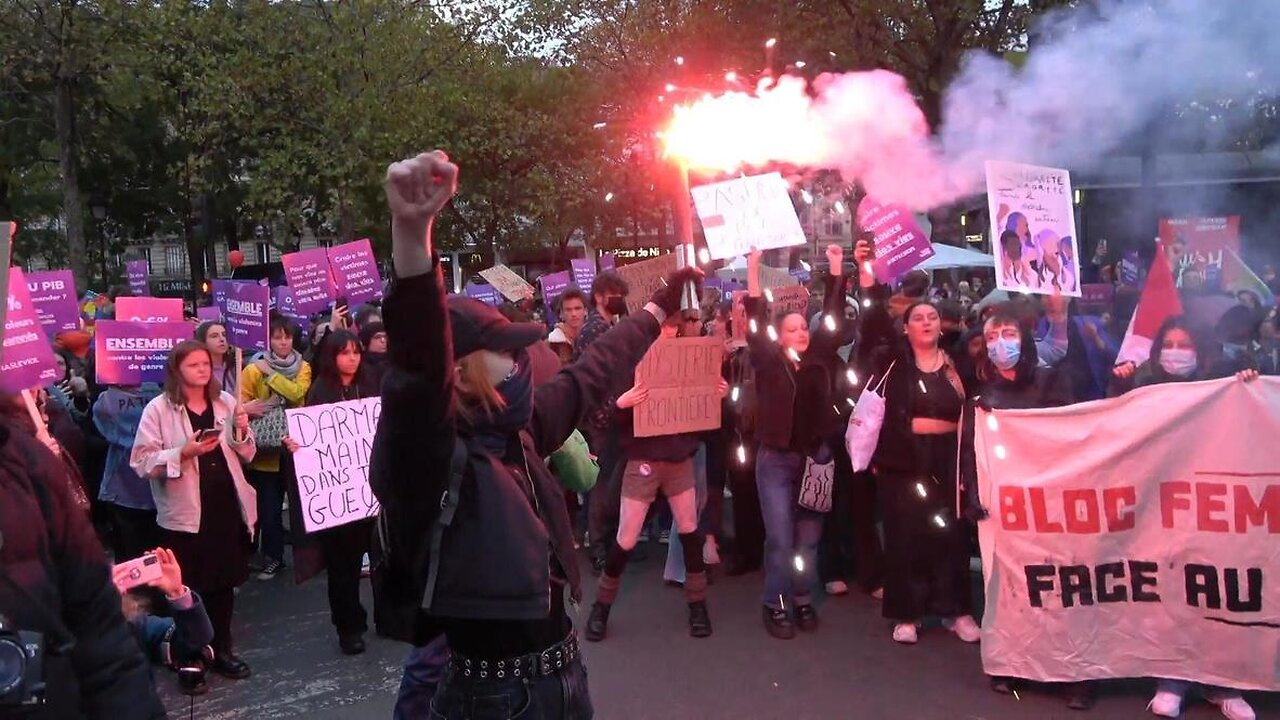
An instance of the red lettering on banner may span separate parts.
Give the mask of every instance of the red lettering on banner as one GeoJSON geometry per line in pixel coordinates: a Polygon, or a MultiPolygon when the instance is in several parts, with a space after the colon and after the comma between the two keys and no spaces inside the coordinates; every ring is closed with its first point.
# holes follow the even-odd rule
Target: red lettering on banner
{"type": "Polygon", "coordinates": [[[1165,529],[1174,529],[1174,510],[1191,510],[1190,498],[1191,488],[1189,482],[1180,481],[1160,483],[1160,498],[1162,525],[1165,529]]]}
{"type": "Polygon", "coordinates": [[[1062,523],[1051,522],[1048,517],[1044,488],[1030,488],[1029,492],[1036,531],[1040,533],[1062,533],[1064,529],[1062,523]]]}
{"type": "Polygon", "coordinates": [[[1121,506],[1134,507],[1137,503],[1135,486],[1123,486],[1103,489],[1103,498],[1107,527],[1109,531],[1113,532],[1133,529],[1136,525],[1136,515],[1132,510],[1122,513],[1121,506]]]}
{"type": "Polygon", "coordinates": [[[1268,485],[1257,500],[1250,485],[1206,482],[1178,482],[1161,483],[1160,490],[1162,524],[1167,529],[1178,527],[1178,512],[1194,513],[1194,527],[1188,517],[1182,521],[1183,528],[1206,532],[1243,534],[1256,527],[1272,534],[1280,534],[1280,486],[1268,485]]]}
{"type": "Polygon", "coordinates": [[[1235,515],[1235,533],[1245,533],[1250,526],[1266,527],[1269,533],[1280,534],[1280,486],[1270,485],[1266,487],[1260,501],[1255,502],[1249,487],[1245,485],[1235,485],[1233,494],[1235,515]]]}
{"type": "Polygon", "coordinates": [[[1064,490],[1063,497],[1067,532],[1075,534],[1095,534],[1101,532],[1097,494],[1095,490],[1064,490]],[[1083,503],[1084,517],[1077,511],[1083,503]]]}
{"type": "Polygon", "coordinates": [[[1028,525],[1022,488],[1011,486],[1000,486],[999,491],[999,511],[1004,530],[1023,531],[1028,530],[1028,525]]]}
{"type": "Polygon", "coordinates": [[[1229,525],[1226,519],[1219,517],[1215,517],[1216,512],[1225,515],[1227,507],[1225,499],[1228,489],[1226,484],[1220,483],[1202,483],[1198,482],[1195,489],[1196,501],[1197,529],[1206,532],[1229,532],[1229,525]],[[1220,497],[1224,499],[1215,499],[1220,497]]]}
{"type": "Polygon", "coordinates": [[[1057,515],[1058,505],[1055,501],[1052,514],[1045,488],[1025,488],[1017,486],[999,486],[998,491],[998,509],[1003,529],[1014,531],[1033,531],[1039,533],[1097,534],[1103,532],[1118,532],[1134,529],[1137,518],[1133,509],[1138,502],[1135,486],[1121,486],[1099,490],[1092,488],[1065,489],[1061,491],[1061,518],[1057,515]]]}

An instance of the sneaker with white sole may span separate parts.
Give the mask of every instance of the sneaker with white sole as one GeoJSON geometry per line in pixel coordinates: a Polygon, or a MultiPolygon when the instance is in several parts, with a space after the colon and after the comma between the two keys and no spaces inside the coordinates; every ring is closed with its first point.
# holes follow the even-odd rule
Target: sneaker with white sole
{"type": "Polygon", "coordinates": [[[257,576],[259,580],[270,580],[276,577],[284,568],[284,563],[280,560],[273,559],[269,558],[265,564],[262,570],[257,576]]]}
{"type": "Polygon", "coordinates": [[[917,628],[915,624],[907,623],[895,625],[892,636],[894,641],[903,644],[915,644],[918,640],[917,628]]]}
{"type": "Polygon", "coordinates": [[[1256,720],[1256,714],[1252,708],[1243,697],[1237,696],[1226,698],[1215,698],[1211,697],[1205,698],[1219,707],[1221,714],[1228,720],[1256,720]]]}
{"type": "Polygon", "coordinates": [[[840,580],[836,580],[825,583],[825,590],[828,595],[835,596],[841,596],[847,594],[849,591],[848,584],[840,580]]]}
{"type": "Polygon", "coordinates": [[[1176,718],[1180,716],[1183,698],[1176,693],[1167,691],[1158,691],[1148,704],[1147,709],[1153,714],[1157,716],[1169,718],[1176,718]]]}
{"type": "Polygon", "coordinates": [[[958,638],[967,643],[976,643],[980,641],[981,637],[981,631],[975,620],[970,616],[966,615],[956,618],[953,622],[950,629],[958,638]]]}

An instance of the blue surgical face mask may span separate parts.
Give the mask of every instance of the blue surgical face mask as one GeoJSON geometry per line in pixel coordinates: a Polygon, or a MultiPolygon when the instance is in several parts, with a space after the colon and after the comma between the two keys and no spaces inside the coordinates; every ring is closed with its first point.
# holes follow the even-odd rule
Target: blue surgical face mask
{"type": "Polygon", "coordinates": [[[1241,358],[1246,352],[1246,345],[1241,343],[1223,343],[1222,345],[1224,354],[1230,359],[1235,360],[1241,358]]]}
{"type": "Polygon", "coordinates": [[[1196,350],[1185,348],[1170,348],[1161,350],[1159,364],[1166,373],[1179,377],[1188,377],[1196,370],[1198,360],[1196,350]]]}
{"type": "Polygon", "coordinates": [[[999,338],[987,344],[987,351],[989,359],[999,369],[1005,371],[1013,369],[1019,362],[1021,350],[1021,339],[999,338]]]}

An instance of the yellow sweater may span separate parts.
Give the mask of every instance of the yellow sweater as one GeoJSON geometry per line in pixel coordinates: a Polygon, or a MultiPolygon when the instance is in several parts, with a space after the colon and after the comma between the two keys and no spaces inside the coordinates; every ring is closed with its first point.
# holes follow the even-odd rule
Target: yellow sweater
{"type": "MultiPolygon", "coordinates": [[[[271,372],[265,378],[257,366],[252,363],[246,366],[242,372],[239,394],[242,402],[269,399],[273,394],[278,395],[286,401],[286,407],[293,408],[303,406],[311,381],[311,367],[304,360],[296,378],[292,380],[277,372],[271,372]]],[[[279,468],[279,451],[261,449],[250,465],[252,469],[267,472],[277,472],[279,468]]]]}

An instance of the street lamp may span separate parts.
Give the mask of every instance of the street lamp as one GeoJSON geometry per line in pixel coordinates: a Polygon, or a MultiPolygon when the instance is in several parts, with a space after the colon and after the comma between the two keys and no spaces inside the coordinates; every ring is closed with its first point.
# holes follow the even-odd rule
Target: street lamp
{"type": "Polygon", "coordinates": [[[103,223],[107,214],[107,209],[104,198],[98,192],[90,195],[89,206],[91,214],[94,219],[99,241],[100,251],[100,266],[104,292],[108,286],[107,269],[107,250],[103,223]]]}

